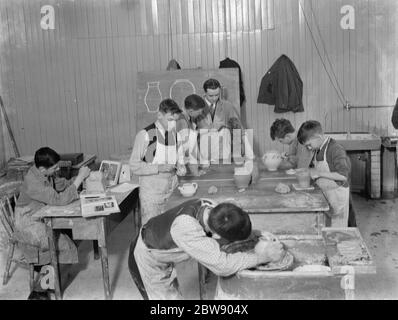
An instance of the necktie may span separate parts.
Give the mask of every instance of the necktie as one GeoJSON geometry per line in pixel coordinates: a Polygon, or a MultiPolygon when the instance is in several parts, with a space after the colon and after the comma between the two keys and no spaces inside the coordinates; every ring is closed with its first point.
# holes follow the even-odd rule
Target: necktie
{"type": "Polygon", "coordinates": [[[211,106],[211,115],[213,121],[214,119],[214,117],[216,106],[217,105],[213,104],[211,106]]]}

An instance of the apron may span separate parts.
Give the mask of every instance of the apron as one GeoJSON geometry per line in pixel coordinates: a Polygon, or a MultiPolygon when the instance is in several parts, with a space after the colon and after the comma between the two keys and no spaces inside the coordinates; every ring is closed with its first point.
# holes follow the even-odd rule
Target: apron
{"type": "MultiPolygon", "coordinates": [[[[161,214],[164,210],[167,201],[178,184],[178,179],[175,172],[170,172],[166,173],[159,173],[156,175],[140,176],[139,180],[140,188],[139,192],[141,209],[141,222],[143,226],[150,218],[161,214]]],[[[156,152],[152,164],[177,164],[177,142],[175,134],[174,132],[172,137],[176,144],[167,146],[159,142],[157,138],[156,147],[156,152]]],[[[158,129],[156,134],[161,134],[158,129]]]]}
{"type": "MultiPolygon", "coordinates": [[[[316,183],[323,192],[329,203],[332,209],[331,223],[331,227],[347,227],[348,223],[349,205],[349,188],[347,187],[339,186],[334,180],[323,178],[317,178],[316,183]]],[[[326,160],[326,153],[330,142],[330,138],[328,138],[323,156],[323,161],[316,161],[316,153],[314,156],[314,166],[317,171],[330,172],[329,166],[326,160]]]]}

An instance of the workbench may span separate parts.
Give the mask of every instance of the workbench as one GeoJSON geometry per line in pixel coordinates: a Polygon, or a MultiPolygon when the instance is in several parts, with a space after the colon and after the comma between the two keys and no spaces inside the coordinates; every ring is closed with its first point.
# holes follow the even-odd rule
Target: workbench
{"type": "Polygon", "coordinates": [[[329,205],[321,190],[317,187],[310,191],[295,191],[292,187],[292,183],[297,182],[295,176],[288,175],[283,171],[270,172],[260,166],[260,178],[254,185],[250,185],[245,191],[239,192],[234,182],[233,175],[235,166],[231,165],[211,165],[206,174],[198,177],[194,176],[187,176],[179,178],[180,186],[184,183],[196,182],[198,186],[197,192],[191,197],[183,197],[180,193],[178,189],[174,191],[167,204],[167,209],[173,208],[183,202],[193,198],[204,198],[211,199],[217,202],[230,202],[236,204],[249,213],[252,223],[253,229],[266,230],[280,234],[309,234],[320,235],[321,229],[328,223],[329,219],[327,214],[329,210],[329,205]],[[293,190],[287,194],[278,194],[274,190],[279,182],[287,183],[293,190]],[[216,186],[218,190],[216,194],[208,194],[208,190],[210,186],[216,186]]]}
{"type": "Polygon", "coordinates": [[[35,213],[32,217],[42,220],[46,225],[47,233],[49,240],[51,259],[51,263],[54,268],[55,273],[54,278],[55,293],[57,300],[62,298],[61,286],[60,281],[58,257],[56,253],[56,232],[60,229],[68,229],[72,231],[72,240],[93,240],[95,256],[99,255],[97,254],[98,246],[101,260],[104,290],[106,300],[111,298],[111,288],[109,280],[109,272],[107,246],[107,240],[111,232],[118,224],[122,222],[127,215],[132,212],[135,216],[135,228],[138,229],[139,225],[139,205],[138,188],[134,189],[123,193],[115,193],[107,190],[107,195],[114,195],[120,208],[120,212],[111,214],[106,216],[101,216],[86,218],[82,217],[81,212],[80,199],[66,206],[51,206],[47,205],[35,213]]]}

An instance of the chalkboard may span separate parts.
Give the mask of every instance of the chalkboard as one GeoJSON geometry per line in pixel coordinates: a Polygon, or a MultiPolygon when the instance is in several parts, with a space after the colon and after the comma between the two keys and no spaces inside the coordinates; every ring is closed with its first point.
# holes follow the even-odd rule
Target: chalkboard
{"type": "Polygon", "coordinates": [[[240,114],[239,103],[239,76],[237,67],[228,69],[217,69],[211,70],[193,69],[189,69],[170,71],[164,71],[142,72],[137,73],[137,92],[136,115],[137,127],[139,130],[155,121],[160,101],[167,98],[171,98],[177,102],[181,109],[184,109],[184,101],[185,97],[193,93],[204,96],[203,83],[210,78],[215,78],[220,82],[222,87],[221,94],[222,98],[231,102],[235,107],[236,111],[240,114]]]}

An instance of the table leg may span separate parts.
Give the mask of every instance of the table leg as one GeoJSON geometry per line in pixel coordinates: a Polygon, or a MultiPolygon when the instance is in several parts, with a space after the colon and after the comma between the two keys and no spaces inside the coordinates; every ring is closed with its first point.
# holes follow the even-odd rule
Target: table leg
{"type": "Polygon", "coordinates": [[[93,241],[93,247],[94,255],[94,259],[97,260],[100,258],[99,254],[98,241],[94,240],[93,241]]]}
{"type": "Polygon", "coordinates": [[[50,217],[49,219],[45,219],[47,234],[49,242],[49,248],[50,254],[51,264],[54,270],[54,280],[55,296],[57,300],[63,299],[62,298],[59,268],[58,256],[56,251],[55,234],[55,230],[53,230],[52,225],[52,220],[50,217]]]}
{"type": "Polygon", "coordinates": [[[102,269],[103,280],[105,299],[110,301],[111,297],[111,293],[109,277],[108,255],[107,251],[106,240],[105,224],[105,220],[106,219],[102,218],[100,224],[99,236],[98,243],[100,250],[101,261],[102,269]]]}
{"type": "Polygon", "coordinates": [[[139,197],[138,196],[136,207],[134,211],[134,219],[136,234],[139,232],[141,225],[141,210],[139,197]]]}

